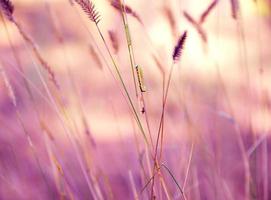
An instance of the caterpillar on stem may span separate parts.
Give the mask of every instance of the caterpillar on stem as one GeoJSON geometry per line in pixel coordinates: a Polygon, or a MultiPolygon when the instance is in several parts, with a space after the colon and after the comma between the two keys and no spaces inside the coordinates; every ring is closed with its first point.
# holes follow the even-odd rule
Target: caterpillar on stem
{"type": "Polygon", "coordinates": [[[141,92],[146,92],[146,87],[144,81],[143,71],[142,67],[141,67],[138,65],[136,65],[136,70],[138,79],[139,87],[141,92]]]}

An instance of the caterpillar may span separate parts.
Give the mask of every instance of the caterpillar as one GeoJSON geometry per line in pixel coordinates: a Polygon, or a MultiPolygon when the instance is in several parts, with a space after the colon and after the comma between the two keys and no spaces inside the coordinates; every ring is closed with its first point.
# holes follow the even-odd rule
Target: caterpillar
{"type": "Polygon", "coordinates": [[[146,92],[146,87],[144,81],[143,72],[142,68],[138,65],[136,65],[136,69],[139,85],[139,89],[140,87],[141,92],[146,92]]]}

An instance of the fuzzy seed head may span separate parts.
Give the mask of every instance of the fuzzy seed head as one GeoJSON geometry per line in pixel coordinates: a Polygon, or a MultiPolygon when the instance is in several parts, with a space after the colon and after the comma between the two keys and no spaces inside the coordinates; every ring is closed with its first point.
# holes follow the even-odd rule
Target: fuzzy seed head
{"type": "Polygon", "coordinates": [[[185,31],[180,38],[178,42],[175,47],[173,54],[173,58],[174,62],[176,62],[180,59],[182,51],[184,47],[185,42],[187,35],[187,31],[185,31]]]}
{"type": "Polygon", "coordinates": [[[14,11],[14,7],[11,1],[9,0],[0,0],[0,8],[1,12],[3,12],[7,19],[12,21],[13,20],[13,16],[12,16],[14,11]]]}

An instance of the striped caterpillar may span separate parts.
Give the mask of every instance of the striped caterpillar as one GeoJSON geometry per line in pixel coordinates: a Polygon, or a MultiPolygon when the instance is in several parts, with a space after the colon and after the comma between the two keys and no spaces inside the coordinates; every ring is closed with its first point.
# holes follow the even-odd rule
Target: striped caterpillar
{"type": "Polygon", "coordinates": [[[136,69],[139,85],[139,89],[140,87],[141,92],[146,92],[146,87],[144,82],[143,71],[141,67],[137,65],[136,64],[136,69]]]}

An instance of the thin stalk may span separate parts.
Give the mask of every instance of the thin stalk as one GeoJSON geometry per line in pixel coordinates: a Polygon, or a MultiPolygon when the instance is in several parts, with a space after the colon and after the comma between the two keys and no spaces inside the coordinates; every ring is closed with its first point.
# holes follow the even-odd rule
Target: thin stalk
{"type": "Polygon", "coordinates": [[[148,140],[145,133],[141,122],[138,115],[131,98],[127,88],[122,77],[118,67],[113,57],[109,48],[101,31],[98,24],[96,24],[97,29],[101,38],[110,58],[115,69],[118,77],[124,90],[126,95],[128,99],[128,101],[131,107],[134,114],[135,119],[143,136],[146,143],[149,144],[148,140]]]}
{"type": "MultiPolygon", "coordinates": [[[[80,152],[78,149],[77,145],[73,140],[72,134],[71,133],[69,129],[67,128],[65,123],[62,118],[61,113],[56,102],[53,97],[47,84],[42,75],[42,73],[40,69],[37,65],[33,59],[32,61],[34,64],[34,66],[39,78],[40,78],[42,84],[45,89],[46,94],[48,95],[49,101],[56,112],[58,117],[59,118],[63,128],[75,151],[76,157],[76,158],[78,161],[81,169],[83,173],[86,180],[88,186],[92,194],[94,199],[97,199],[93,189],[90,181],[88,177],[87,178],[87,173],[85,169],[84,170],[84,165],[81,157],[80,156],[80,152]]],[[[28,50],[28,47],[25,42],[25,45],[28,50]]]]}
{"type": "MultiPolygon", "coordinates": [[[[138,95],[137,86],[136,82],[135,77],[136,70],[135,69],[136,63],[135,58],[133,45],[131,36],[129,26],[127,15],[126,13],[124,0],[123,1],[123,3],[119,0],[122,10],[121,15],[122,15],[122,19],[125,30],[127,45],[128,50],[129,54],[129,58],[132,72],[134,83],[136,93],[136,97],[139,99],[138,95]]],[[[145,117],[147,127],[151,143],[153,150],[154,148],[153,140],[152,138],[150,129],[150,125],[148,116],[147,111],[145,100],[143,92],[140,90],[141,101],[142,101],[144,111],[143,113],[145,117]]]]}
{"type": "Polygon", "coordinates": [[[136,185],[135,184],[133,175],[131,170],[129,170],[128,173],[131,185],[132,190],[133,192],[134,198],[135,200],[139,200],[139,197],[136,189],[136,185]]]}
{"type": "Polygon", "coordinates": [[[9,97],[15,110],[16,114],[16,118],[23,131],[24,134],[32,153],[35,160],[41,173],[42,177],[43,180],[47,188],[49,194],[50,192],[50,186],[47,180],[44,172],[41,166],[41,163],[39,158],[38,157],[37,152],[31,137],[22,119],[22,117],[18,109],[17,104],[17,98],[5,72],[4,69],[3,70],[1,66],[0,71],[1,75],[4,81],[4,82],[9,94],[9,97]]]}
{"type": "MultiPolygon", "coordinates": [[[[50,164],[52,168],[54,171],[54,175],[55,183],[59,193],[59,196],[62,197],[64,192],[67,192],[64,190],[70,190],[69,188],[70,186],[68,182],[65,177],[64,171],[62,166],[57,160],[56,156],[53,155],[53,151],[50,142],[51,144],[51,140],[50,138],[45,136],[44,138],[46,146],[47,153],[50,161],[50,164]],[[63,178],[67,185],[67,189],[64,185],[65,188],[63,188],[62,178],[63,178]]],[[[72,195],[71,199],[74,199],[72,195]]],[[[65,194],[64,194],[65,197],[67,195],[65,194]]]]}
{"type": "MultiPolygon", "coordinates": [[[[249,197],[250,185],[250,179],[251,175],[250,174],[250,170],[249,159],[246,153],[246,152],[243,140],[242,139],[241,132],[240,128],[237,123],[234,123],[234,129],[237,135],[237,142],[241,152],[242,158],[244,162],[245,184],[245,193],[247,198],[249,197]]],[[[224,94],[225,98],[229,111],[230,116],[234,117],[235,116],[233,110],[231,103],[229,98],[223,81],[221,75],[218,65],[216,65],[218,76],[219,81],[221,85],[222,90],[224,94]]]]}
{"type": "MultiPolygon", "coordinates": [[[[137,85],[135,79],[135,72],[136,74],[135,68],[136,64],[133,46],[132,44],[132,40],[129,27],[128,20],[125,8],[124,0],[123,1],[119,0],[119,2],[121,6],[121,14],[123,23],[125,30],[127,45],[128,50],[129,54],[130,63],[133,76],[134,83],[136,94],[136,96],[139,102],[141,100],[143,105],[143,113],[145,117],[147,127],[151,144],[153,150],[154,148],[153,139],[152,139],[150,127],[149,120],[147,112],[149,112],[147,110],[144,95],[140,88],[140,93],[141,99],[138,98],[137,85]]],[[[149,173],[151,174],[150,160],[148,152],[148,145],[145,145],[146,152],[147,166],[148,164],[149,173]]],[[[140,81],[138,76],[138,82],[140,81]]],[[[138,85],[139,87],[141,86],[139,85],[138,85]]]]}
{"type": "MultiPolygon", "coordinates": [[[[54,27],[55,35],[58,36],[59,42],[63,47],[63,55],[65,59],[66,63],[66,70],[71,83],[72,88],[76,97],[77,106],[80,114],[81,116],[82,122],[85,129],[85,132],[87,136],[90,140],[92,146],[95,147],[95,143],[90,131],[89,132],[89,127],[88,122],[85,116],[85,114],[83,110],[83,106],[80,99],[78,90],[77,89],[74,78],[67,60],[67,54],[64,42],[63,35],[62,37],[61,32],[59,29],[53,16],[52,10],[51,10],[47,1],[45,0],[45,3],[47,3],[47,7],[50,15],[53,27],[54,27]]],[[[100,187],[96,179],[92,173],[91,174],[90,166],[89,162],[86,162],[86,165],[88,173],[94,185],[94,187],[99,198],[99,199],[103,199],[100,187]]],[[[67,119],[69,121],[72,123],[74,128],[75,128],[75,132],[79,132],[79,130],[73,118],[71,118],[71,115],[67,113],[61,100],[59,100],[60,107],[64,108],[63,112],[67,119]]],[[[85,161],[90,155],[85,151],[88,151],[84,148],[83,147],[82,151],[84,155],[88,155],[89,156],[85,156],[85,161]]],[[[78,140],[78,144],[80,143],[78,140]]]]}
{"type": "Polygon", "coordinates": [[[57,38],[59,43],[62,47],[63,55],[63,57],[66,63],[65,66],[67,74],[71,84],[71,87],[75,96],[75,98],[78,110],[81,116],[82,123],[85,129],[85,132],[90,140],[92,145],[95,146],[95,142],[93,136],[89,130],[89,124],[84,111],[83,104],[82,104],[78,90],[68,61],[68,56],[63,36],[59,27],[59,24],[56,17],[54,15],[53,11],[50,6],[49,2],[46,0],[43,1],[45,2],[49,15],[50,19],[52,24],[55,37],[57,38]]]}
{"type": "MultiPolygon", "coordinates": [[[[81,169],[87,182],[87,184],[95,200],[98,199],[94,191],[95,191],[92,186],[91,182],[88,176],[87,170],[85,169],[83,161],[80,155],[80,151],[78,148],[77,144],[73,139],[73,138],[72,134],[69,129],[67,129],[65,124],[64,121],[61,120],[62,124],[63,128],[64,128],[67,135],[74,148],[77,160],[79,163],[81,169]]],[[[62,119],[61,116],[61,112],[58,107],[57,104],[53,98],[53,97],[45,81],[44,81],[40,71],[38,67],[36,67],[37,72],[41,80],[43,85],[45,88],[46,92],[48,95],[50,100],[55,107],[58,115],[60,119],[62,119]]]]}
{"type": "MultiPolygon", "coordinates": [[[[243,58],[242,66],[244,67],[246,79],[246,83],[248,90],[248,101],[251,101],[252,97],[251,82],[249,66],[248,64],[247,47],[245,32],[243,21],[241,8],[240,7],[239,14],[239,15],[236,20],[236,23],[238,35],[241,39],[241,40],[242,41],[238,40],[239,45],[240,57],[243,58]]],[[[246,179],[246,185],[245,190],[246,198],[249,198],[251,188],[250,184],[252,180],[252,176],[250,170],[250,163],[245,151],[244,143],[240,134],[238,141],[243,155],[243,159],[246,160],[244,164],[246,168],[247,168],[245,173],[246,179]]],[[[253,139],[255,142],[255,134],[252,129],[252,119],[251,115],[252,113],[251,106],[248,106],[248,111],[249,129],[253,134],[253,139]]],[[[254,164],[256,169],[257,164],[256,161],[256,154],[254,158],[254,164]]],[[[237,127],[236,130],[241,132],[239,127],[237,127]]]]}
{"type": "MultiPolygon", "coordinates": [[[[250,185],[250,170],[249,159],[246,153],[245,147],[244,143],[242,139],[241,132],[239,125],[235,122],[233,127],[235,132],[237,136],[237,142],[240,149],[242,158],[244,163],[244,167],[245,185],[244,184],[245,195],[246,199],[249,199],[250,185]]],[[[227,92],[226,87],[221,74],[219,60],[215,60],[216,73],[217,75],[218,83],[220,86],[221,90],[224,95],[227,106],[228,107],[230,116],[234,117],[235,116],[231,102],[227,92]]],[[[246,75],[249,86],[249,94],[250,92],[250,81],[249,70],[247,65],[246,52],[246,47],[243,29],[241,28],[240,27],[240,21],[238,19],[237,26],[243,42],[245,54],[245,65],[246,75]]],[[[217,28],[217,39],[218,47],[220,44],[220,25],[219,21],[218,21],[217,28]]],[[[220,8],[219,6],[218,9],[218,13],[219,15],[220,8]]],[[[217,17],[218,20],[220,19],[221,18],[217,17]]]]}
{"type": "Polygon", "coordinates": [[[186,172],[184,181],[182,189],[183,193],[185,190],[185,189],[188,177],[190,170],[190,168],[193,156],[195,143],[194,144],[194,140],[191,145],[191,149],[189,155],[188,163],[186,172]]]}
{"type": "MultiPolygon", "coordinates": [[[[5,20],[3,17],[1,12],[0,11],[0,16],[4,25],[5,32],[10,46],[12,51],[13,56],[15,60],[16,64],[18,68],[23,75],[25,75],[25,71],[24,70],[18,54],[12,42],[9,31],[8,30],[5,20]]],[[[43,121],[40,114],[39,109],[38,109],[36,101],[29,85],[26,79],[24,77],[23,79],[23,84],[29,96],[33,106],[34,111],[38,120],[40,127],[43,127],[41,126],[43,122],[43,121]]]]}
{"type": "Polygon", "coordinates": [[[124,25],[126,38],[129,54],[130,59],[131,73],[132,71],[133,80],[136,96],[137,98],[138,96],[138,92],[136,80],[135,75],[134,65],[135,61],[134,56],[132,44],[132,41],[129,29],[129,26],[127,22],[127,16],[125,16],[125,5],[119,0],[119,2],[121,6],[122,12],[121,12],[123,24],[124,25]]]}
{"type": "MultiPolygon", "coordinates": [[[[52,72],[50,67],[40,54],[37,47],[30,37],[26,34],[17,21],[13,18],[11,21],[16,27],[20,34],[24,40],[29,46],[26,46],[31,49],[33,53],[39,62],[41,66],[42,66],[46,69],[49,74],[50,78],[57,90],[59,90],[59,86],[56,81],[54,73],[52,72]]],[[[65,128],[65,123],[61,120],[63,127],[66,131],[67,135],[71,142],[75,150],[76,157],[78,160],[79,164],[86,179],[89,188],[92,194],[94,199],[98,199],[94,191],[88,176],[87,171],[85,168],[84,163],[80,155],[80,152],[78,144],[75,138],[75,142],[73,137],[71,133],[70,135],[69,129],[65,128]]],[[[37,72],[41,81],[50,100],[55,107],[59,116],[60,120],[61,118],[61,113],[63,114],[65,118],[68,123],[70,122],[69,118],[68,118],[64,108],[61,104],[58,105],[56,101],[55,101],[51,92],[47,84],[43,78],[40,69],[35,64],[36,70],[37,72]],[[60,110],[58,110],[58,106],[60,106],[60,110]]],[[[59,95],[57,98],[59,99],[59,95]]],[[[57,92],[56,95],[58,94],[57,92]]]]}
{"type": "Polygon", "coordinates": [[[164,164],[162,164],[160,165],[166,169],[166,170],[170,175],[174,182],[178,188],[180,192],[181,193],[184,200],[187,200],[185,195],[181,187],[178,183],[175,177],[168,167],[164,164]]]}
{"type": "MultiPolygon", "coordinates": [[[[154,160],[153,173],[154,174],[155,169],[159,164],[159,160],[158,162],[157,157],[159,142],[161,136],[163,134],[161,130],[163,126],[164,120],[165,109],[167,100],[168,93],[171,80],[175,63],[176,62],[173,62],[170,68],[170,70],[167,83],[166,84],[165,94],[164,92],[163,97],[162,113],[160,119],[159,125],[158,134],[156,141],[154,156],[154,160]]],[[[152,184],[152,196],[153,194],[154,183],[155,178],[154,176],[152,184]]]]}
{"type": "MultiPolygon", "coordinates": [[[[146,143],[148,144],[148,141],[142,125],[138,115],[134,106],[131,98],[123,80],[117,65],[111,53],[103,35],[98,25],[99,24],[95,24],[105,47],[110,57],[112,63],[116,71],[117,75],[117,76],[119,79],[123,88],[128,99],[128,105],[130,105],[129,107],[132,111],[134,115],[134,117],[143,136],[146,143]]],[[[94,38],[89,30],[83,22],[83,24],[84,26],[88,32],[94,42],[95,45],[98,50],[99,53],[102,57],[105,62],[108,69],[114,78],[115,80],[115,77],[109,66],[109,65],[105,58],[103,54],[96,43],[94,38]]],[[[80,14],[79,14],[76,9],[76,14],[78,15],[80,20],[82,20],[80,14]]]]}

